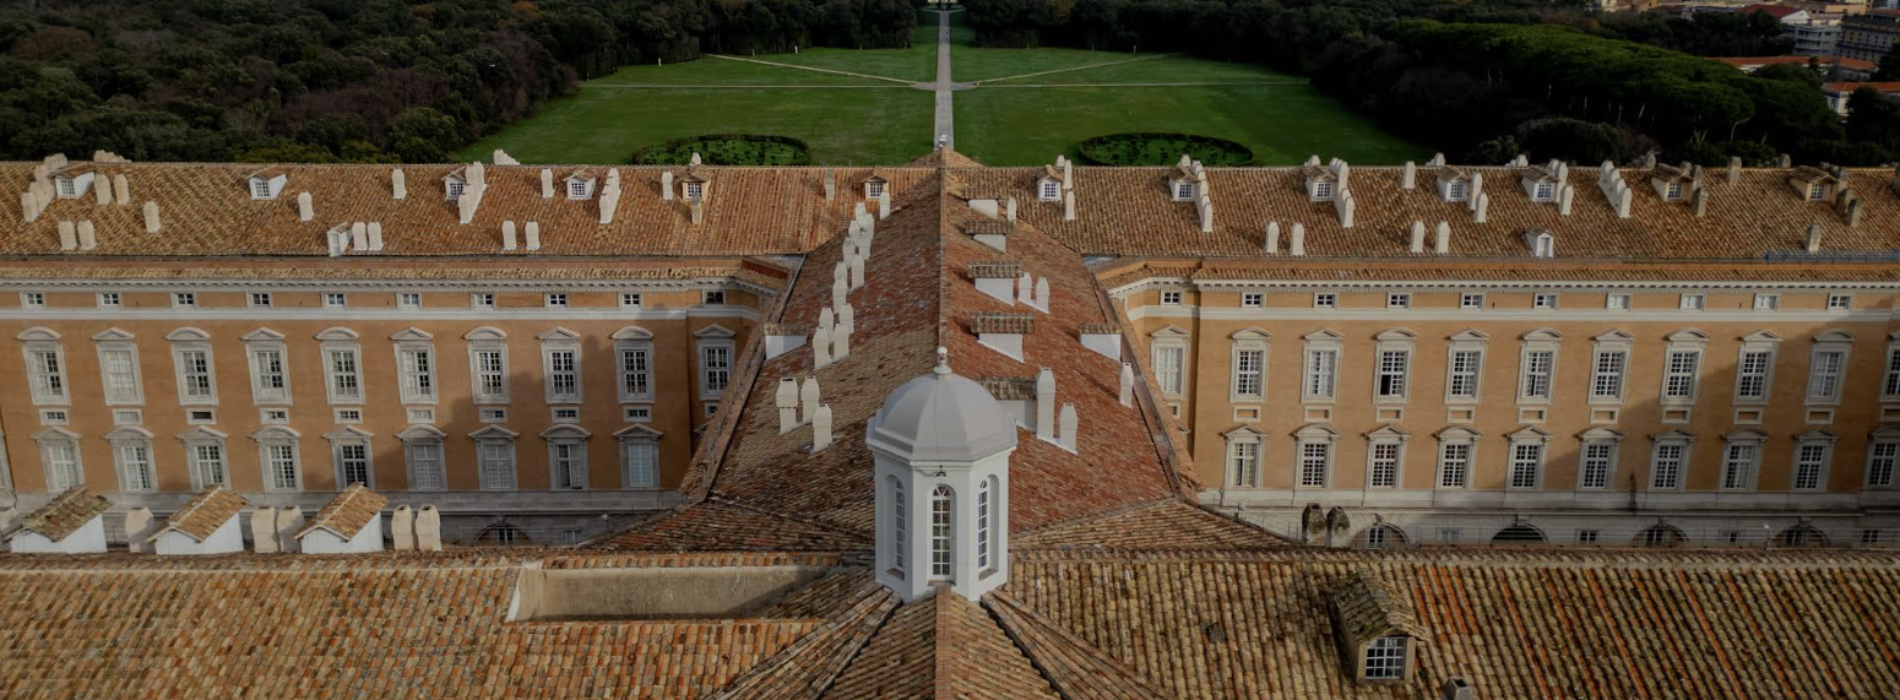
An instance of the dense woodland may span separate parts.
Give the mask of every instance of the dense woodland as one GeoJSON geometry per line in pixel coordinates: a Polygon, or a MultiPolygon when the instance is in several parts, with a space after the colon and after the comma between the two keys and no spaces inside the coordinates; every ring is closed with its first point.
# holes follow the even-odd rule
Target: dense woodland
{"type": "Polygon", "coordinates": [[[1825,104],[1818,74],[1798,66],[1750,75],[1698,56],[1779,55],[1791,50],[1776,21],[1765,15],[1701,15],[1689,20],[1652,14],[1599,16],[1533,0],[1162,0],[964,0],[980,43],[996,46],[1057,45],[1110,50],[1179,51],[1220,60],[1258,62],[1313,76],[1316,86],[1396,131],[1470,162],[1503,162],[1521,152],[1582,162],[1625,161],[1655,150],[1666,159],[1721,164],[1734,155],[1759,164],[1787,152],[1800,161],[1868,165],[1900,159],[1900,108],[1872,93],[1860,96],[1854,122],[1843,126],[1825,104]]]}
{"type": "Polygon", "coordinates": [[[888,47],[908,43],[917,15],[906,0],[439,0],[17,0],[0,5],[0,159],[36,159],[52,151],[86,155],[102,148],[136,160],[354,161],[443,161],[459,146],[535,111],[548,99],[573,91],[578,80],[610,72],[617,65],[691,60],[704,52],[736,53],[786,51],[795,46],[888,47]]]}

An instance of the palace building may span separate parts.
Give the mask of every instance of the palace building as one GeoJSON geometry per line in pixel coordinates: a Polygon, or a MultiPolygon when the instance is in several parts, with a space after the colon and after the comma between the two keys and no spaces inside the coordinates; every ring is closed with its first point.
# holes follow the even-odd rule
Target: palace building
{"type": "Polygon", "coordinates": [[[1,414],[19,513],[0,570],[0,693],[34,697],[1384,698],[1889,697],[1900,693],[1900,660],[1877,651],[1900,622],[1900,569],[1883,545],[1889,312],[1900,209],[1891,172],[1537,166],[1271,169],[986,168],[943,149],[903,168],[825,169],[283,167],[280,199],[254,199],[245,167],[48,162],[4,171],[29,192],[5,244],[23,391],[1,414]],[[115,182],[111,196],[39,197],[76,166],[115,182]],[[118,204],[119,193],[161,184],[199,203],[118,204]],[[1445,548],[1433,534],[1456,527],[1511,547],[1445,548]],[[467,544],[540,544],[543,527],[579,530],[580,546],[471,547],[467,544]],[[599,191],[554,187],[572,172],[598,173],[599,191]],[[163,212],[182,209],[203,228],[168,228],[163,212]],[[1761,525],[1732,544],[1706,532],[1761,525]],[[427,197],[403,182],[455,182],[427,197]]]}

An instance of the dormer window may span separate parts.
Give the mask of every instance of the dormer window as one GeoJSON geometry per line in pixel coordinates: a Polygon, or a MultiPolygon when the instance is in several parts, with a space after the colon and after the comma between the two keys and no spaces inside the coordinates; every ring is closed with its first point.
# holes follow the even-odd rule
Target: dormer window
{"type": "Polygon", "coordinates": [[[1332,201],[1335,191],[1335,183],[1328,181],[1321,181],[1314,183],[1313,198],[1318,201],[1332,201]]]}
{"type": "Polygon", "coordinates": [[[1469,185],[1466,181],[1460,180],[1454,180],[1446,183],[1444,197],[1447,202],[1464,202],[1468,200],[1469,196],[1469,185]]]}
{"type": "Polygon", "coordinates": [[[1664,197],[1666,201],[1674,202],[1679,201],[1683,198],[1684,188],[1683,182],[1669,182],[1665,188],[1664,197]]]}
{"type": "Polygon", "coordinates": [[[569,199],[587,199],[590,195],[591,183],[586,180],[570,180],[567,184],[567,193],[569,199]]]}
{"type": "Polygon", "coordinates": [[[450,178],[445,181],[445,189],[446,199],[453,201],[458,200],[462,195],[466,186],[466,182],[459,178],[450,178]]]}
{"type": "Polygon", "coordinates": [[[1373,640],[1367,647],[1364,661],[1365,677],[1368,681],[1391,680],[1403,680],[1406,676],[1407,647],[1410,640],[1406,635],[1389,635],[1373,640]]]}
{"type": "Polygon", "coordinates": [[[685,182],[682,188],[684,197],[689,200],[697,200],[702,198],[703,194],[703,183],[693,182],[685,182]]]}
{"type": "Polygon", "coordinates": [[[1535,231],[1525,234],[1526,242],[1534,257],[1541,258],[1549,258],[1554,256],[1554,236],[1546,231],[1535,231]]]}
{"type": "Polygon", "coordinates": [[[252,198],[257,199],[269,199],[271,195],[269,182],[261,178],[252,178],[250,181],[252,198]]]}
{"type": "Polygon", "coordinates": [[[1173,198],[1177,201],[1187,201],[1193,199],[1195,190],[1193,182],[1188,180],[1176,180],[1173,185],[1173,198]]]}
{"type": "Polygon", "coordinates": [[[1042,201],[1054,201],[1060,198],[1060,183],[1053,179],[1043,179],[1039,186],[1039,199],[1042,201]]]}
{"type": "Polygon", "coordinates": [[[1829,193],[1829,187],[1824,183],[1813,183],[1808,186],[1807,191],[1807,199],[1811,202],[1822,202],[1827,201],[1829,193]]]}
{"type": "Polygon", "coordinates": [[[1534,202],[1545,203],[1555,200],[1555,193],[1556,189],[1554,183],[1544,182],[1539,182],[1534,185],[1532,189],[1532,198],[1534,202]]]}
{"type": "Polygon", "coordinates": [[[269,200],[274,199],[279,195],[286,180],[286,176],[280,172],[273,169],[255,173],[249,176],[247,183],[251,197],[255,200],[269,200]]]}
{"type": "Polygon", "coordinates": [[[871,199],[877,199],[882,197],[885,189],[885,183],[878,181],[872,181],[867,183],[866,188],[867,197],[871,199]]]}
{"type": "Polygon", "coordinates": [[[57,195],[62,198],[75,198],[79,196],[78,189],[74,178],[63,176],[56,178],[57,195]]]}

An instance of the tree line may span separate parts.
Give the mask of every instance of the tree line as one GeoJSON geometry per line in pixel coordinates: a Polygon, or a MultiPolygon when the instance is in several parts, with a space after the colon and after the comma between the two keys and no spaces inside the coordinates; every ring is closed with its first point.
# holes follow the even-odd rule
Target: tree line
{"type": "Polygon", "coordinates": [[[917,16],[908,0],[434,0],[39,0],[0,6],[0,159],[36,159],[54,151],[78,155],[106,149],[135,160],[355,162],[440,162],[476,138],[533,113],[550,99],[573,92],[579,80],[609,73],[620,65],[692,60],[703,52],[738,53],[782,51],[801,46],[888,47],[908,43],[917,16]]]}
{"type": "Polygon", "coordinates": [[[1469,162],[1503,162],[1522,152],[1583,162],[1626,161],[1653,150],[1667,160],[1723,165],[1732,156],[1763,163],[1785,152],[1800,160],[1871,166],[1900,158],[1900,112],[1871,94],[1855,98],[1870,107],[1845,125],[1825,103],[1818,71],[1797,65],[1750,74],[1700,56],[1784,55],[1792,48],[1777,21],[1763,14],[1714,14],[1669,18],[1655,14],[1601,15],[1535,0],[1475,0],[1459,3],[1409,0],[964,0],[979,43],[992,46],[1055,45],[1104,50],[1177,51],[1215,60],[1255,62],[1311,76],[1315,86],[1393,130],[1469,162]]]}

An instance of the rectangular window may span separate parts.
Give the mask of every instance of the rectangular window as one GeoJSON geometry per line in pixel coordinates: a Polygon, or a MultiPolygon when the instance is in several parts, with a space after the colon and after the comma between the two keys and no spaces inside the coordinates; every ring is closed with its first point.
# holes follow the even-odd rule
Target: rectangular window
{"type": "Polygon", "coordinates": [[[134,351],[128,347],[103,349],[99,353],[104,386],[104,399],[109,404],[127,404],[140,403],[142,396],[137,362],[134,351]]]}
{"type": "Polygon", "coordinates": [[[28,371],[32,394],[36,401],[64,401],[67,397],[67,386],[64,380],[61,357],[58,350],[28,350],[28,371]]]}
{"type": "Polygon", "coordinates": [[[112,411],[113,421],[114,425],[138,425],[142,423],[142,411],[139,409],[120,409],[112,411]]]}
{"type": "Polygon", "coordinates": [[[479,401],[507,401],[505,355],[497,348],[492,350],[478,350],[474,351],[475,387],[475,398],[479,401]]]}
{"type": "Polygon", "coordinates": [[[1400,443],[1375,443],[1371,445],[1368,488],[1393,488],[1397,486],[1398,472],[1400,460],[1400,443]]]}
{"type": "Polygon", "coordinates": [[[1321,308],[1328,309],[1337,308],[1337,298],[1336,294],[1330,293],[1315,293],[1313,299],[1313,304],[1314,308],[1321,308]]]}
{"type": "Polygon", "coordinates": [[[1551,383],[1554,360],[1554,351],[1545,350],[1526,351],[1524,359],[1522,390],[1524,399],[1547,400],[1551,398],[1551,383]]]}
{"type": "Polygon", "coordinates": [[[1753,310],[1777,310],[1779,307],[1779,296],[1774,294],[1755,294],[1753,300],[1753,310]]]}
{"type": "Polygon", "coordinates": [[[1682,294],[1679,300],[1679,309],[1684,310],[1702,310],[1705,305],[1705,297],[1701,294],[1682,294]]]}
{"type": "Polygon", "coordinates": [[[545,295],[545,306],[548,308],[564,308],[568,307],[568,295],[565,293],[549,293],[545,295]]]}
{"type": "Polygon", "coordinates": [[[1539,293],[1533,295],[1533,309],[1548,310],[1557,308],[1557,295],[1553,293],[1539,293]]]}
{"type": "Polygon", "coordinates": [[[178,370],[180,375],[180,403],[201,403],[215,400],[210,366],[209,351],[201,349],[187,349],[177,351],[178,370]]]}
{"type": "Polygon", "coordinates": [[[568,196],[573,199],[582,199],[588,197],[588,190],[589,182],[582,180],[574,180],[568,182],[568,196]]]}
{"type": "Polygon", "coordinates": [[[1533,187],[1533,200],[1539,202],[1551,202],[1555,197],[1555,184],[1547,182],[1538,182],[1533,187]]]}
{"type": "Polygon", "coordinates": [[[420,440],[407,444],[406,449],[411,480],[410,488],[417,490],[441,490],[446,488],[442,454],[442,444],[434,440],[420,440]]]}
{"type": "Polygon", "coordinates": [[[1742,351],[1738,365],[1736,395],[1738,400],[1747,401],[1760,401],[1767,399],[1768,383],[1768,373],[1772,365],[1773,352],[1764,350],[1742,351]]]}
{"type": "Polygon", "coordinates": [[[347,297],[345,293],[337,292],[325,292],[322,296],[323,307],[330,309],[341,309],[347,307],[347,297]]]}
{"type": "Polygon", "coordinates": [[[432,349],[417,347],[398,350],[399,367],[399,382],[401,395],[403,402],[424,402],[433,401],[435,397],[434,388],[433,356],[432,349]]]}
{"type": "Polygon", "coordinates": [[[412,408],[406,408],[405,414],[408,422],[412,424],[427,424],[435,422],[435,410],[432,408],[412,408]]]}
{"type": "Polygon", "coordinates": [[[1478,395],[1478,385],[1481,366],[1482,352],[1478,350],[1455,350],[1450,354],[1447,390],[1448,397],[1455,399],[1476,399],[1478,395]]]}
{"type": "Polygon", "coordinates": [[[551,454],[551,467],[553,471],[553,488],[561,490],[574,490],[583,489],[587,487],[585,449],[582,443],[570,441],[558,441],[550,444],[551,454]]]}
{"type": "Polygon", "coordinates": [[[367,446],[359,443],[339,444],[336,449],[337,470],[339,483],[346,486],[352,484],[370,485],[370,476],[367,446]]]}
{"type": "Polygon", "coordinates": [[[1259,397],[1263,395],[1263,367],[1265,351],[1258,349],[1243,349],[1235,351],[1235,361],[1233,382],[1234,392],[1237,396],[1252,397],[1259,397]]]}
{"type": "Polygon", "coordinates": [[[1247,308],[1259,308],[1263,306],[1264,298],[1264,294],[1260,293],[1242,293],[1242,307],[1247,308]]]}
{"type": "Polygon", "coordinates": [[[1886,369],[1882,385],[1882,395],[1884,400],[1893,400],[1900,399],[1900,346],[1895,346],[1888,349],[1886,369]]]}
{"type": "Polygon", "coordinates": [[[650,422],[652,418],[652,411],[650,407],[644,406],[629,406],[623,408],[623,419],[627,422],[650,422]]]}
{"type": "Polygon", "coordinates": [[[1663,399],[1668,400],[1690,400],[1694,398],[1696,381],[1700,352],[1691,350],[1677,350],[1668,352],[1663,399]]]}
{"type": "Polygon", "coordinates": [[[418,293],[405,292],[397,294],[397,302],[398,308],[406,310],[414,310],[422,308],[422,296],[418,293]]]}
{"type": "Polygon", "coordinates": [[[102,292],[97,294],[97,306],[100,308],[117,309],[122,307],[122,298],[119,292],[102,292]]]}
{"type": "Polygon", "coordinates": [[[1232,485],[1240,487],[1255,487],[1259,485],[1259,449],[1261,445],[1257,442],[1232,442],[1229,456],[1232,485]]]}
{"type": "Polygon", "coordinates": [[[32,309],[44,308],[46,304],[46,298],[44,293],[40,292],[24,292],[20,295],[22,307],[32,309]]]}
{"type": "Polygon", "coordinates": [[[702,304],[711,306],[722,305],[726,304],[726,294],[724,290],[708,290],[703,293],[702,304]]]}
{"type": "Polygon", "coordinates": [[[1184,392],[1183,369],[1185,347],[1174,345],[1156,346],[1154,350],[1155,375],[1163,393],[1169,395],[1180,395],[1184,392]]]}
{"type": "Polygon", "coordinates": [[[1182,292],[1176,291],[1163,291],[1160,295],[1160,303],[1163,305],[1180,305],[1182,302],[1182,292]]]}
{"type": "Polygon", "coordinates": [[[1852,299],[1851,295],[1843,294],[1832,294],[1827,297],[1826,305],[1826,309],[1832,311],[1843,311],[1851,309],[1852,299]]]}
{"type": "Polygon", "coordinates": [[[1407,638],[1398,634],[1377,638],[1366,649],[1366,679],[1371,680],[1391,680],[1404,678],[1407,653],[1406,648],[1407,638]]]}
{"type": "Polygon", "coordinates": [[[248,295],[248,305],[253,308],[267,308],[272,306],[272,294],[263,292],[253,292],[248,295]]]}
{"type": "Polygon", "coordinates": [[[77,446],[69,441],[62,440],[43,443],[42,450],[46,467],[49,491],[57,493],[83,483],[83,477],[79,463],[77,446]]]}
{"type": "Polygon", "coordinates": [[[489,490],[511,490],[515,488],[515,471],[514,446],[511,442],[496,440],[487,440],[478,444],[478,455],[482,479],[482,488],[489,490]]]}
{"type": "Polygon", "coordinates": [[[325,351],[329,376],[332,402],[353,402],[362,400],[362,389],[360,381],[358,352],[352,348],[333,348],[325,351]]]}
{"type": "Polygon", "coordinates": [[[1042,201],[1053,201],[1059,198],[1060,183],[1053,180],[1045,180],[1040,185],[1039,192],[1039,196],[1042,201]]]}
{"type": "Polygon", "coordinates": [[[1321,442],[1305,443],[1300,445],[1300,486],[1305,487],[1325,487],[1328,483],[1330,460],[1330,444],[1321,442]]]}
{"type": "Polygon", "coordinates": [[[361,423],[363,418],[361,409],[353,408],[339,408],[334,411],[333,417],[335,422],[341,424],[352,424],[361,423]]]}
{"type": "Polygon", "coordinates": [[[1722,488],[1726,490],[1745,490],[1754,488],[1756,463],[1759,446],[1753,443],[1731,443],[1726,447],[1723,464],[1722,488]]]}
{"type": "Polygon", "coordinates": [[[119,463],[122,489],[126,491],[149,491],[156,487],[152,469],[150,446],[142,442],[125,442],[116,447],[115,451],[119,463]]]}
{"type": "Polygon", "coordinates": [[[185,292],[173,293],[173,307],[188,308],[196,306],[196,297],[195,293],[185,292]]]}
{"type": "Polygon", "coordinates": [[[507,413],[506,409],[500,408],[483,408],[478,411],[478,418],[481,422],[488,423],[498,423],[507,421],[507,413]]]}
{"type": "Polygon", "coordinates": [[[1585,489],[1607,489],[1614,468],[1616,444],[1607,442],[1591,442],[1584,445],[1580,468],[1579,487],[1585,489]]]}
{"type": "Polygon", "coordinates": [[[1808,400],[1813,401],[1838,401],[1841,395],[1842,381],[1846,352],[1841,350],[1819,350],[1814,353],[1808,389],[1808,400]]]}
{"type": "Polygon", "coordinates": [[[706,345],[701,348],[702,394],[707,395],[716,394],[724,391],[730,380],[732,356],[732,347],[725,345],[706,345]]]}
{"type": "Polygon", "coordinates": [[[1308,350],[1307,357],[1307,369],[1305,381],[1306,398],[1310,400],[1329,399],[1334,397],[1336,384],[1338,351],[1332,349],[1308,350]]]}
{"type": "Polygon", "coordinates": [[[1543,445],[1528,443],[1520,443],[1512,446],[1512,452],[1510,466],[1510,487],[1516,489],[1525,489],[1536,488],[1539,484],[1543,450],[1543,445]]]}
{"type": "Polygon", "coordinates": [[[1409,309],[1411,306],[1411,295],[1408,293],[1388,293],[1387,306],[1390,309],[1409,309]]]}
{"type": "Polygon", "coordinates": [[[1605,308],[1612,310],[1628,310],[1631,305],[1631,296],[1628,294],[1608,294],[1606,298],[1605,308]]]}
{"type": "Polygon", "coordinates": [[[622,442],[623,483],[625,488],[651,488],[657,486],[656,470],[657,444],[649,440],[627,440],[622,442]]]}
{"type": "Polygon", "coordinates": [[[65,425],[69,423],[69,416],[68,411],[61,409],[56,409],[52,410],[44,410],[40,411],[41,423],[45,425],[65,425]]]}
{"type": "Polygon", "coordinates": [[[1820,488],[1828,465],[1829,444],[1809,442],[1798,445],[1794,469],[1793,488],[1799,490],[1812,490],[1820,488]]]}
{"type": "Polygon", "coordinates": [[[1679,488],[1685,462],[1686,445],[1678,442],[1665,442],[1656,444],[1653,454],[1651,472],[1652,478],[1651,489],[1674,489],[1679,488]]]}
{"type": "Polygon", "coordinates": [[[1380,399],[1405,399],[1407,390],[1407,374],[1410,354],[1410,350],[1387,349],[1380,351],[1375,390],[1376,397],[1380,399]]]}
{"type": "Polygon", "coordinates": [[[265,424],[287,424],[289,421],[288,411],[284,409],[262,409],[260,412],[260,423],[265,424]]]}
{"type": "Polygon", "coordinates": [[[1900,442],[1886,441],[1877,441],[1870,444],[1868,449],[1869,457],[1867,472],[1867,486],[1889,488],[1895,486],[1896,465],[1900,463],[1900,442]]]}
{"type": "Polygon", "coordinates": [[[284,351],[276,348],[253,348],[250,352],[253,375],[254,400],[258,402],[284,401],[288,399],[287,381],[284,359],[284,351]]]}
{"type": "Polygon", "coordinates": [[[1485,302],[1485,295],[1480,293],[1465,293],[1460,295],[1460,308],[1467,310],[1480,310],[1484,308],[1485,302]]]}
{"type": "Polygon", "coordinates": [[[636,308],[643,306],[643,295],[640,293],[622,293],[620,296],[620,305],[625,308],[636,308]]]}
{"type": "Polygon", "coordinates": [[[557,423],[578,423],[580,416],[580,410],[575,407],[556,407],[551,409],[552,420],[557,423]]]}
{"type": "Polygon", "coordinates": [[[1595,359],[1591,389],[1591,398],[1598,399],[1620,400],[1623,393],[1623,382],[1627,353],[1621,350],[1599,350],[1595,359]]]}
{"type": "Polygon", "coordinates": [[[1599,530],[1591,529],[1584,529],[1577,532],[1576,539],[1577,543],[1586,545],[1599,543],[1601,538],[1601,534],[1599,530]]]}
{"type": "Polygon", "coordinates": [[[215,423],[215,411],[208,409],[194,409],[186,412],[187,422],[190,424],[206,425],[215,423]]]}
{"type": "Polygon", "coordinates": [[[471,307],[478,309],[492,309],[496,308],[496,298],[494,293],[471,293],[471,307]]]}
{"type": "Polygon", "coordinates": [[[215,485],[227,484],[223,445],[210,442],[197,442],[190,445],[188,452],[195,481],[195,488],[199,490],[215,485]]]}
{"type": "Polygon", "coordinates": [[[547,363],[546,374],[548,401],[578,401],[580,397],[580,388],[578,382],[578,350],[570,349],[556,349],[547,351],[546,359],[547,363]]]}
{"type": "Polygon", "coordinates": [[[625,401],[651,398],[651,350],[644,347],[623,347],[619,349],[621,399],[625,401]]]}
{"type": "Polygon", "coordinates": [[[291,444],[267,444],[265,448],[267,473],[270,489],[280,491],[293,491],[298,489],[297,472],[297,459],[295,446],[291,444]]]}

